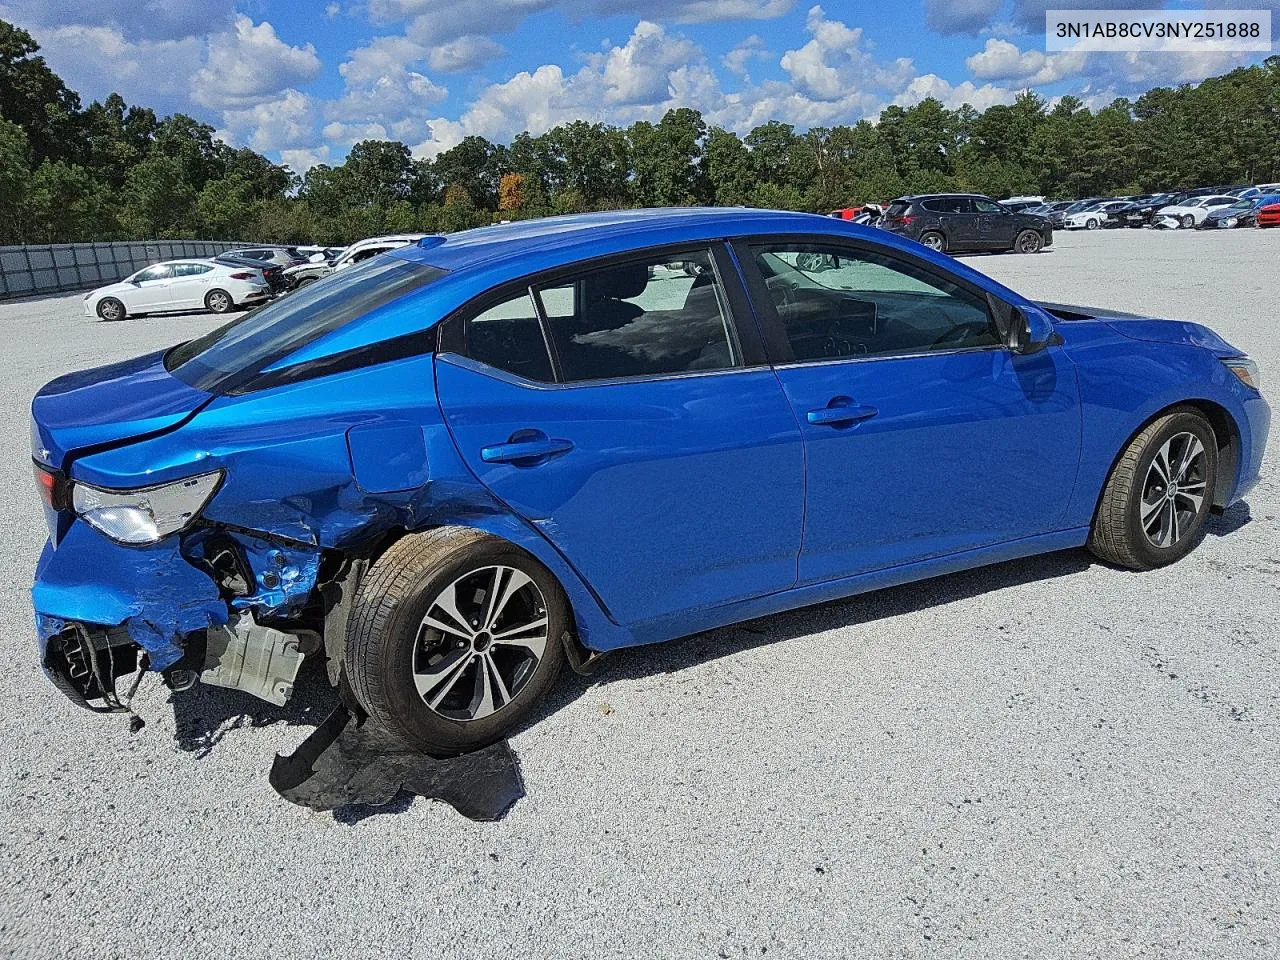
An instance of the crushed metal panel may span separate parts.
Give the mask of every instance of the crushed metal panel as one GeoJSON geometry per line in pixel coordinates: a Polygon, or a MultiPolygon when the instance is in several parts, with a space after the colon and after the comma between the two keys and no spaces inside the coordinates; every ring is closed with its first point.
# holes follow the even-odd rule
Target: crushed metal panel
{"type": "Polygon", "coordinates": [[[204,668],[200,676],[202,682],[210,685],[241,690],[279,706],[285,705],[292,694],[294,681],[305,654],[306,641],[297,635],[257,624],[251,616],[232,617],[227,625],[211,628],[208,632],[204,668]]]}

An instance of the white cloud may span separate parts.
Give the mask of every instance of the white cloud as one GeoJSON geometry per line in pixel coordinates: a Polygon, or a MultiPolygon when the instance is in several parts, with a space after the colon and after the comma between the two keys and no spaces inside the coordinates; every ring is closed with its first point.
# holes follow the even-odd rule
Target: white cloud
{"type": "Polygon", "coordinates": [[[273,26],[268,21],[255,25],[248,16],[236,15],[233,31],[210,36],[205,64],[191,80],[192,97],[195,102],[214,109],[243,108],[271,99],[283,90],[314,79],[321,71],[321,63],[312,44],[294,48],[278,38],[273,26]]]}
{"type": "Polygon", "coordinates": [[[722,65],[734,75],[746,82],[750,82],[748,67],[750,61],[756,59],[767,59],[770,55],[766,49],[763,39],[758,35],[753,34],[737,45],[721,58],[722,65]]]}
{"type": "Polygon", "coordinates": [[[223,114],[223,126],[218,132],[220,137],[234,144],[245,144],[259,152],[270,152],[311,148],[315,147],[316,107],[311,97],[297,90],[288,89],[274,99],[260,102],[246,108],[225,110],[223,114]]]}
{"type": "Polygon", "coordinates": [[[862,28],[851,28],[841,21],[827,20],[822,6],[814,6],[808,11],[806,25],[813,38],[801,48],[785,52],[780,62],[798,90],[820,100],[833,101],[845,98],[852,92],[870,89],[893,89],[907,82],[915,73],[915,66],[909,58],[900,58],[889,64],[880,64],[862,44],[862,28]]]}
{"type": "Polygon", "coordinates": [[[429,47],[426,52],[426,61],[431,70],[442,72],[466,72],[478,69],[490,60],[503,55],[505,51],[501,44],[487,36],[476,34],[469,34],[443,44],[429,47]]]}
{"type": "Polygon", "coordinates": [[[335,2],[331,2],[325,5],[324,12],[326,19],[331,21],[336,19],[341,13],[341,8],[339,4],[335,2]]]}
{"type": "Polygon", "coordinates": [[[955,85],[934,74],[926,74],[913,79],[902,92],[895,97],[893,103],[902,106],[912,106],[929,97],[937,98],[949,109],[957,109],[965,104],[971,105],[980,111],[997,104],[1008,104],[1014,102],[1016,91],[988,83],[979,87],[969,80],[955,85]]]}
{"type": "Polygon", "coordinates": [[[102,27],[110,29],[127,41],[169,41],[190,39],[229,28],[236,0],[100,0],[89,3],[70,0],[5,0],[0,6],[0,18],[42,35],[46,27],[102,27]]]}
{"type": "Polygon", "coordinates": [[[203,56],[204,43],[195,36],[176,40],[128,40],[118,28],[103,26],[63,26],[40,30],[36,38],[49,65],[73,90],[116,91],[131,102],[143,104],[161,113],[172,112],[186,107],[193,64],[198,64],[203,56]]]}
{"type": "Polygon", "coordinates": [[[1017,80],[1029,86],[1051,84],[1080,71],[1086,63],[1087,55],[1077,52],[1050,54],[1034,49],[1023,51],[1007,40],[988,38],[983,50],[967,58],[965,64],[977,79],[994,80],[1017,80]]]}

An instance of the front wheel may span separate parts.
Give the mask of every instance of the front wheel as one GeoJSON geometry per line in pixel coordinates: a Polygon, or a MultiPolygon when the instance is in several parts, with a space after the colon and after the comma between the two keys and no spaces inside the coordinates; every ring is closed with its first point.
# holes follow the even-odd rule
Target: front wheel
{"type": "Polygon", "coordinates": [[[1089,549],[1104,560],[1135,570],[1147,570],[1173,563],[1188,554],[1202,539],[1215,488],[1218,459],[1217,439],[1207,419],[1195,409],[1183,408],[1168,413],[1149,424],[1131,442],[1113,468],[1102,495],[1088,542],[1089,549]]]}
{"type": "Polygon", "coordinates": [[[404,537],[379,558],[361,584],[353,604],[344,663],[353,694],[369,715],[409,742],[434,755],[447,756],[477,750],[500,739],[527,718],[554,683],[565,661],[563,638],[569,627],[568,605],[559,583],[539,562],[507,542],[470,528],[446,527],[404,537]]]}
{"type": "Polygon", "coordinates": [[[101,319],[107,321],[118,321],[124,319],[126,315],[126,310],[122,302],[116,298],[108,297],[101,300],[97,306],[96,312],[101,319]]]}
{"type": "Polygon", "coordinates": [[[222,314],[227,312],[234,308],[235,304],[231,296],[221,289],[215,289],[210,291],[205,298],[205,305],[207,309],[216,314],[222,314]]]}
{"type": "Polygon", "coordinates": [[[1043,241],[1039,233],[1034,230],[1025,230],[1018,234],[1015,240],[1014,248],[1016,252],[1026,254],[1033,254],[1039,252],[1042,246],[1043,241]]]}
{"type": "Polygon", "coordinates": [[[1192,229],[1195,225],[1195,220],[1193,215],[1189,214],[1185,214],[1180,219],[1180,226],[1184,229],[1192,229]]]}
{"type": "Polygon", "coordinates": [[[1089,218],[1086,223],[1086,229],[1091,230],[1097,230],[1100,226],[1100,222],[1095,218],[1089,218]]]}

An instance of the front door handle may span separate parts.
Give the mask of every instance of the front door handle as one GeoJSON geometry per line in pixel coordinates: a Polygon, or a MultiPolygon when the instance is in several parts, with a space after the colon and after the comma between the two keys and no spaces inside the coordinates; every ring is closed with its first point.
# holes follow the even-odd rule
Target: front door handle
{"type": "Polygon", "coordinates": [[[835,405],[809,411],[806,415],[807,421],[811,424],[817,425],[840,426],[858,422],[875,417],[878,413],[878,409],[872,406],[848,404],[850,405],[835,405]]]}
{"type": "Polygon", "coordinates": [[[526,463],[541,462],[550,457],[565,453],[573,449],[573,444],[570,440],[550,438],[540,432],[531,436],[525,431],[513,435],[509,441],[484,447],[481,451],[481,459],[490,463],[526,463]]]}

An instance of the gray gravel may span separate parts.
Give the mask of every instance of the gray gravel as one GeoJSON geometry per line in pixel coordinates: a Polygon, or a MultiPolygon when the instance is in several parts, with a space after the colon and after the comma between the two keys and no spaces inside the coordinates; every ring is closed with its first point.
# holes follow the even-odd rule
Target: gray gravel
{"type": "MultiPolygon", "coordinates": [[[[1202,548],[1174,568],[1143,575],[1112,571],[1076,551],[951,576],[620,655],[594,682],[570,679],[542,720],[515,738],[529,793],[501,823],[479,825],[430,800],[323,816],[284,803],[266,782],[273,754],[291,751],[327,711],[330,696],[312,672],[296,704],[281,711],[233,693],[200,689],[173,702],[157,685],[139,698],[147,729],[131,737],[120,719],[92,716],[65,702],[36,668],[26,588],[44,532],[29,474],[27,400],[50,376],[181,340],[215,325],[210,317],[157,318],[110,325],[84,320],[77,296],[0,305],[7,371],[0,385],[0,571],[12,587],[0,595],[5,663],[0,694],[10,711],[0,749],[5,802],[0,810],[0,952],[35,957],[834,957],[1256,957],[1280,955],[1277,839],[1280,753],[1280,485],[1275,442],[1266,479],[1243,506],[1216,520],[1202,548]]],[[[1258,359],[1268,390],[1280,383],[1280,231],[1207,234],[1128,232],[1062,236],[1045,255],[971,257],[967,262],[1033,296],[1205,321],[1258,359]]]]}

